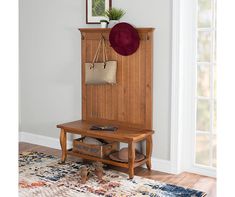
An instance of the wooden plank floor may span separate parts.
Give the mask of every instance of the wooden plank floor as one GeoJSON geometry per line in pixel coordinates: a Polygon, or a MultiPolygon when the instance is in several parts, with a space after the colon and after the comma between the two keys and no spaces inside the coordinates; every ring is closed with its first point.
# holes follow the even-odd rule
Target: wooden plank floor
{"type": "MultiPolygon", "coordinates": [[[[203,176],[197,174],[189,173],[185,172],[178,175],[174,175],[161,172],[157,171],[148,171],[148,170],[144,168],[139,167],[135,169],[135,175],[141,176],[143,177],[152,179],[163,182],[177,185],[194,189],[197,189],[206,192],[208,197],[216,197],[216,179],[214,178],[203,176]]],[[[32,144],[26,143],[21,143],[23,142],[19,143],[19,151],[20,153],[26,151],[36,151],[45,153],[60,157],[61,155],[61,151],[59,150],[32,144]]],[[[117,167],[112,167],[112,168],[123,172],[127,172],[127,169],[125,169],[117,167]]],[[[80,158],[75,158],[71,156],[68,156],[69,159],[74,159],[78,160],[80,158]]]]}

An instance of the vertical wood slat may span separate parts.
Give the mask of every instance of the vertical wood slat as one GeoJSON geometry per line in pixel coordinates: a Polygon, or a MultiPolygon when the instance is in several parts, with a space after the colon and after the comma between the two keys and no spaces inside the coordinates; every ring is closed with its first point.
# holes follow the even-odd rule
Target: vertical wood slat
{"type": "MultiPolygon", "coordinates": [[[[82,42],[82,62],[83,66],[82,73],[83,78],[82,89],[83,98],[82,105],[83,119],[92,120],[111,120],[116,122],[136,126],[134,127],[141,128],[152,129],[152,54],[152,35],[153,29],[139,30],[139,34],[141,38],[140,46],[136,53],[135,53],[130,56],[125,57],[118,54],[110,47],[108,39],[109,31],[100,29],[92,31],[91,29],[81,29],[82,34],[84,35],[84,39],[82,42]],[[93,57],[99,41],[101,33],[106,37],[107,50],[109,59],[112,60],[117,60],[118,64],[117,79],[117,84],[113,85],[85,85],[84,80],[85,73],[84,68],[85,62],[90,62],[93,57]]],[[[102,57],[98,60],[102,61],[102,57]]]]}
{"type": "MultiPolygon", "coordinates": [[[[117,120],[118,116],[118,102],[117,100],[118,96],[117,92],[118,94],[118,86],[114,86],[110,89],[112,89],[112,109],[111,107],[112,111],[111,109],[112,115],[112,120],[117,120]]],[[[116,52],[115,53],[113,49],[112,52],[113,50],[113,56],[116,61],[118,58],[118,56],[116,52]]]]}
{"type": "Polygon", "coordinates": [[[130,58],[126,57],[124,59],[123,57],[124,65],[123,82],[124,96],[123,94],[124,100],[123,98],[124,106],[124,121],[130,122],[129,121],[128,117],[129,101],[128,103],[129,99],[129,82],[128,78],[129,72],[129,59],[130,58]]]}
{"type": "Polygon", "coordinates": [[[85,120],[86,120],[87,116],[87,98],[85,80],[85,68],[84,66],[87,59],[87,55],[86,51],[87,45],[87,40],[85,39],[85,35],[87,34],[83,33],[81,35],[82,42],[81,40],[82,47],[81,45],[82,57],[81,63],[82,63],[81,69],[82,71],[82,119],[85,120]]]}
{"type": "Polygon", "coordinates": [[[135,92],[136,98],[136,99],[135,103],[138,109],[136,110],[135,123],[141,123],[141,119],[140,117],[141,115],[140,98],[141,100],[140,95],[140,79],[139,81],[141,73],[140,72],[140,55],[141,47],[140,47],[137,52],[138,53],[136,59],[136,74],[134,83],[136,84],[135,92]]]}
{"type": "Polygon", "coordinates": [[[153,38],[152,34],[147,34],[146,43],[146,65],[149,65],[147,66],[146,67],[146,112],[145,127],[148,128],[152,128],[152,99],[153,93],[152,86],[153,64],[153,38]]]}
{"type": "Polygon", "coordinates": [[[140,118],[140,122],[143,124],[145,124],[145,110],[146,102],[145,104],[146,99],[145,90],[145,84],[144,82],[146,77],[145,76],[145,72],[146,74],[145,70],[146,70],[144,66],[146,62],[145,63],[146,50],[145,46],[145,42],[141,42],[140,47],[141,47],[140,60],[140,76],[139,80],[140,84],[140,109],[141,113],[140,118]]]}
{"type": "Polygon", "coordinates": [[[124,96],[123,87],[123,69],[124,71],[123,64],[123,59],[121,55],[118,55],[118,60],[119,64],[118,66],[119,68],[117,73],[118,89],[118,98],[117,102],[118,108],[118,120],[123,121],[124,121],[124,105],[123,101],[124,97],[123,94],[124,96]]]}
{"type": "Polygon", "coordinates": [[[129,108],[129,111],[128,116],[129,114],[128,118],[129,116],[129,122],[133,122],[134,124],[134,118],[136,114],[135,113],[135,99],[136,95],[134,93],[135,86],[134,81],[135,69],[133,68],[137,66],[133,63],[135,63],[135,59],[136,53],[129,56],[129,76],[128,74],[129,80],[129,106],[128,104],[129,108]]]}
{"type": "MultiPolygon", "coordinates": [[[[92,111],[93,113],[92,106],[92,102],[93,104],[92,97],[92,86],[86,86],[86,92],[85,90],[86,98],[85,102],[87,103],[90,103],[90,105],[87,105],[83,108],[86,108],[86,113],[87,115],[86,120],[87,118],[87,117],[92,116],[92,111]]],[[[91,41],[87,40],[86,43],[86,61],[84,62],[91,62],[92,60],[93,50],[94,44],[93,46],[93,41],[91,41]]]]}
{"type": "MultiPolygon", "coordinates": [[[[107,106],[106,109],[106,116],[104,117],[110,117],[111,119],[112,115],[112,111],[110,110],[112,107],[112,92],[113,86],[109,85],[107,86],[106,84],[106,101],[107,99],[106,106],[107,106]]],[[[116,60],[113,57],[112,53],[112,49],[109,45],[108,41],[106,41],[107,50],[107,54],[111,61],[112,60],[116,60]]]]}
{"type": "Polygon", "coordinates": [[[135,55],[133,70],[134,68],[134,77],[133,81],[134,85],[134,93],[135,97],[134,102],[134,113],[135,115],[133,121],[135,123],[140,123],[139,117],[140,115],[140,104],[139,99],[140,101],[140,96],[139,91],[140,93],[139,82],[140,71],[139,69],[140,65],[139,63],[140,47],[136,53],[136,57],[135,55]]]}

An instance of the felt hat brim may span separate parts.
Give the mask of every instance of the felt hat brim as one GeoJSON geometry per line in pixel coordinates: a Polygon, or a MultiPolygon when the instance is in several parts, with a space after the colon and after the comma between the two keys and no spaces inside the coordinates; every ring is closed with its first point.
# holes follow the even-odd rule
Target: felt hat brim
{"type": "MultiPolygon", "coordinates": [[[[111,159],[115,161],[124,162],[124,163],[128,163],[128,159],[124,160],[125,159],[120,159],[119,156],[119,152],[114,152],[110,154],[109,157],[111,159]]],[[[136,152],[135,155],[135,162],[138,162],[143,160],[144,158],[145,160],[145,156],[143,154],[136,152]]]]}

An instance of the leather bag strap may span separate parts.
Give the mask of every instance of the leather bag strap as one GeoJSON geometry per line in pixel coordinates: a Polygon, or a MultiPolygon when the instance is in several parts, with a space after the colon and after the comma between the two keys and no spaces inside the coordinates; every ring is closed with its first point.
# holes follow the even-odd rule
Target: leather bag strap
{"type": "Polygon", "coordinates": [[[106,45],[104,37],[103,39],[103,46],[102,44],[103,48],[103,55],[104,69],[106,67],[106,63],[108,60],[107,56],[106,45]]]}
{"type": "Polygon", "coordinates": [[[96,51],[90,68],[94,68],[94,65],[98,60],[101,48],[102,48],[102,59],[103,57],[104,68],[106,67],[106,63],[108,60],[106,48],[106,45],[104,36],[102,36],[100,40],[96,51]]]}
{"type": "Polygon", "coordinates": [[[94,68],[94,63],[97,62],[99,55],[102,43],[102,38],[99,42],[98,46],[93,59],[91,64],[91,68],[94,68]]]}

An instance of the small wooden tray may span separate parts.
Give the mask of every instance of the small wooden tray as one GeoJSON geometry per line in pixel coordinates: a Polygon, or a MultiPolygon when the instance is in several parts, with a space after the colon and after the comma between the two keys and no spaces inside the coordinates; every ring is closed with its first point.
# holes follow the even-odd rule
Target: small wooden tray
{"type": "Polygon", "coordinates": [[[73,140],[73,152],[77,152],[78,153],[90,155],[96,157],[103,158],[107,156],[111,153],[119,150],[119,142],[110,142],[106,144],[101,145],[87,144],[83,142],[84,137],[76,139],[73,140]]]}

